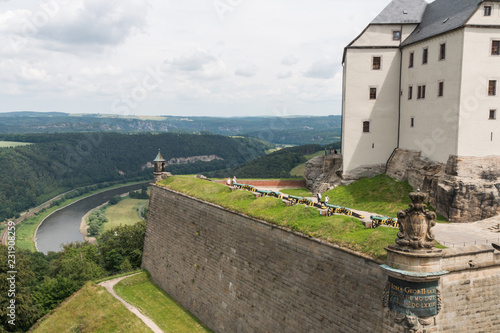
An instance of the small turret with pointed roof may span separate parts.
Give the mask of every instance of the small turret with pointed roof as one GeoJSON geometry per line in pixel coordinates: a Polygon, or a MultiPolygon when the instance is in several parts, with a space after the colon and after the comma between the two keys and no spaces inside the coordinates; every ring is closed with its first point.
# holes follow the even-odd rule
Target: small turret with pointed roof
{"type": "Polygon", "coordinates": [[[154,161],[155,162],[165,162],[165,161],[161,154],[160,149],[158,149],[158,153],[154,161]]]}
{"type": "Polygon", "coordinates": [[[163,179],[163,175],[165,172],[165,160],[162,156],[160,150],[161,149],[158,149],[158,153],[156,157],[153,162],[154,162],[154,178],[155,182],[157,182],[163,179]]]}

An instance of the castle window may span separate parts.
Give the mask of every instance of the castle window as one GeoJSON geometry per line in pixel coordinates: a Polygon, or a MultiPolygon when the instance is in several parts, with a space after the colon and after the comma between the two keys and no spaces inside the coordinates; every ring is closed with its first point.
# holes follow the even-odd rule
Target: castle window
{"type": "Polygon", "coordinates": [[[369,133],[370,131],[370,121],[363,121],[363,132],[365,133],[369,133]]]}
{"type": "Polygon", "coordinates": [[[444,43],[442,44],[440,44],[439,59],[440,60],[444,60],[446,55],[446,44],[444,43]]]}
{"type": "Polygon", "coordinates": [[[369,99],[373,100],[376,99],[377,93],[377,89],[375,88],[370,88],[369,99]]]}
{"type": "Polygon", "coordinates": [[[401,38],[401,31],[397,30],[398,31],[393,31],[393,40],[396,41],[400,40],[401,38]]]}
{"type": "Polygon", "coordinates": [[[414,87],[410,86],[408,88],[408,99],[411,100],[412,98],[412,91],[413,89],[412,88],[414,87]]]}
{"type": "Polygon", "coordinates": [[[493,40],[492,42],[491,51],[491,55],[500,55],[500,41],[498,40],[493,40]]]}
{"type": "Polygon", "coordinates": [[[494,109],[490,109],[489,112],[489,120],[495,120],[496,118],[496,110],[494,109]]]}
{"type": "Polygon", "coordinates": [[[420,85],[422,86],[418,86],[417,93],[417,99],[425,99],[425,90],[426,86],[424,85],[420,85]]]}
{"type": "Polygon", "coordinates": [[[414,127],[414,117],[411,117],[410,120],[410,127],[414,127]]]}
{"type": "Polygon", "coordinates": [[[484,6],[484,16],[491,16],[491,12],[492,8],[491,6],[484,6]]]}
{"type": "Polygon", "coordinates": [[[422,64],[427,64],[428,62],[428,48],[424,48],[423,50],[422,59],[422,64]]]}
{"type": "Polygon", "coordinates": [[[488,89],[488,95],[491,96],[495,96],[496,94],[496,80],[489,80],[488,89]]]}
{"type": "Polygon", "coordinates": [[[441,81],[439,82],[438,83],[438,97],[442,97],[444,94],[444,83],[445,82],[441,81]]]}
{"type": "Polygon", "coordinates": [[[372,69],[375,70],[380,70],[381,68],[381,57],[373,57],[372,60],[372,69]]]}
{"type": "Polygon", "coordinates": [[[409,68],[413,68],[414,64],[414,52],[410,52],[409,55],[409,68]]]}

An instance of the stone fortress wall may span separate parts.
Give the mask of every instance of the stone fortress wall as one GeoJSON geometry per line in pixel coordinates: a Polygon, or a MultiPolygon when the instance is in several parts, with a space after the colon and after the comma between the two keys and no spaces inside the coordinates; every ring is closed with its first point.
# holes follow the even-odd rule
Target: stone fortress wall
{"type": "MultiPolygon", "coordinates": [[[[389,309],[383,301],[389,273],[375,261],[360,254],[290,231],[153,184],[151,194],[142,267],[147,269],[156,283],[208,326],[216,332],[437,332],[494,332],[500,328],[500,255],[489,246],[445,250],[438,264],[440,269],[449,271],[439,279],[440,311],[436,316],[422,319],[411,328],[402,316],[389,309]]],[[[405,261],[395,260],[400,264],[405,261]]]]}

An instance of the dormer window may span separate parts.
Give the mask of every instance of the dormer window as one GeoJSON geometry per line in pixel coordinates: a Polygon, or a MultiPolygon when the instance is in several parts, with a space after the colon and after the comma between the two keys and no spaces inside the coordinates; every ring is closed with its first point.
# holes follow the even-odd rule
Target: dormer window
{"type": "Polygon", "coordinates": [[[396,41],[400,40],[401,38],[401,31],[397,30],[398,31],[393,31],[393,40],[396,41]]]}
{"type": "Polygon", "coordinates": [[[490,6],[484,6],[484,16],[491,16],[492,7],[490,6]]]}

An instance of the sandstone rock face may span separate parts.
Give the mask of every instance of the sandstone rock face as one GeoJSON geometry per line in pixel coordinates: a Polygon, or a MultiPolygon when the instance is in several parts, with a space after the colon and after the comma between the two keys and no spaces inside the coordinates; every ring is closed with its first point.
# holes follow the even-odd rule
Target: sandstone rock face
{"type": "Polygon", "coordinates": [[[333,155],[317,156],[307,162],[304,174],[306,181],[306,187],[313,193],[326,191],[327,189],[335,186],[340,183],[340,178],[337,172],[342,167],[342,155],[338,154],[331,154],[333,155]]]}
{"type": "Polygon", "coordinates": [[[500,213],[500,156],[480,157],[459,157],[451,155],[446,165],[428,160],[420,156],[421,152],[397,149],[388,163],[387,175],[401,181],[407,180],[412,187],[428,193],[430,204],[435,207],[438,213],[446,217],[452,222],[473,222],[494,216],[500,213]]]}
{"type": "Polygon", "coordinates": [[[352,170],[348,172],[343,172],[342,175],[343,183],[350,182],[362,178],[367,178],[376,176],[385,172],[385,164],[373,164],[371,165],[364,165],[352,170]]]}
{"type": "Polygon", "coordinates": [[[209,162],[215,160],[223,160],[222,158],[215,155],[203,155],[199,156],[183,157],[172,158],[165,164],[168,165],[173,165],[186,164],[193,163],[198,161],[209,162]]]}

